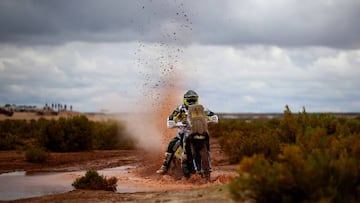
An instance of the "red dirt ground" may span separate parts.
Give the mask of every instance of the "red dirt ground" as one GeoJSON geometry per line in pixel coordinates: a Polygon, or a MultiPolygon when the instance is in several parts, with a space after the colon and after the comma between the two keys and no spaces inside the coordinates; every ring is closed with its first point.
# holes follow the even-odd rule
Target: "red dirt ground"
{"type": "MultiPolygon", "coordinates": [[[[221,150],[219,145],[216,139],[211,139],[211,150],[212,166],[211,183],[205,183],[202,178],[195,175],[188,179],[178,179],[170,175],[161,176],[154,172],[160,167],[162,160],[162,155],[156,154],[141,150],[121,150],[97,151],[70,153],[51,153],[49,158],[45,163],[37,164],[26,162],[24,158],[24,152],[18,151],[0,151],[0,173],[16,171],[39,172],[57,172],[87,170],[97,170],[128,165],[135,166],[122,176],[117,176],[118,184],[127,185],[143,188],[148,188],[149,192],[119,193],[99,191],[75,190],[61,194],[57,194],[11,201],[0,201],[1,202],[81,202],[87,203],[96,202],[224,202],[233,202],[228,191],[226,186],[236,175],[236,165],[230,165],[227,158],[221,150]]],[[[75,180],[76,177],[70,177],[75,180]]]]}

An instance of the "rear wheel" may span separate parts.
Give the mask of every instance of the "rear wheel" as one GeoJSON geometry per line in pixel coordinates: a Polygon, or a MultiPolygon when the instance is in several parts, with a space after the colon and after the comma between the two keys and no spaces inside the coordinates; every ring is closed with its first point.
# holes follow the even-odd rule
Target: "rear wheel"
{"type": "Polygon", "coordinates": [[[202,169],[204,178],[208,181],[210,181],[210,165],[209,160],[210,162],[207,149],[206,144],[207,143],[203,142],[203,146],[201,150],[200,149],[201,163],[202,169]]]}
{"type": "Polygon", "coordinates": [[[199,140],[194,139],[193,142],[192,147],[193,147],[192,151],[193,151],[194,160],[196,167],[197,172],[202,174],[201,175],[208,181],[210,181],[210,166],[208,153],[206,141],[205,139],[197,139],[199,140]]]}

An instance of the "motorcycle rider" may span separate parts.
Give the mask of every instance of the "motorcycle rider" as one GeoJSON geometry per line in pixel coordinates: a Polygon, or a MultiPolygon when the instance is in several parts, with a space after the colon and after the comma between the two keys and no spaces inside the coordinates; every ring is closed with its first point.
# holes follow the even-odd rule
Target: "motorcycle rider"
{"type": "MultiPolygon", "coordinates": [[[[188,107],[191,105],[198,104],[198,94],[192,90],[188,90],[183,97],[183,104],[176,107],[172,113],[167,119],[167,128],[174,128],[177,122],[187,122],[188,111],[188,107]]],[[[155,172],[162,175],[167,173],[168,168],[170,164],[175,152],[182,142],[184,138],[186,139],[188,133],[179,133],[181,132],[179,129],[177,135],[169,142],[164,158],[162,166],[155,172]]],[[[205,114],[207,118],[208,122],[212,122],[217,123],[218,121],[218,116],[213,112],[208,109],[205,109],[205,114]]],[[[190,164],[188,165],[192,166],[192,157],[190,157],[191,153],[188,153],[188,159],[190,164]]],[[[191,145],[186,144],[185,152],[190,151],[189,146],[191,145]]],[[[207,139],[207,145],[208,151],[210,150],[209,141],[207,139]]]]}

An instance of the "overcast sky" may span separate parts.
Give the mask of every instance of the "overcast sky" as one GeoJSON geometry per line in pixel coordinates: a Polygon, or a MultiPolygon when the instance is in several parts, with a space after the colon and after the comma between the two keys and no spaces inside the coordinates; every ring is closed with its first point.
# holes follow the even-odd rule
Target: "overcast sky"
{"type": "Polygon", "coordinates": [[[182,93],[188,89],[196,90],[200,96],[200,102],[215,112],[282,112],[286,103],[293,112],[301,111],[304,106],[308,112],[360,112],[360,0],[270,0],[196,0],[71,0],[54,1],[42,0],[0,0],[0,104],[35,105],[42,106],[47,103],[61,103],[73,106],[74,111],[93,112],[107,109],[113,112],[132,112],[139,108],[135,105],[146,101],[155,103],[163,99],[161,93],[164,88],[178,90],[181,94],[173,95],[182,103],[182,93]]]}

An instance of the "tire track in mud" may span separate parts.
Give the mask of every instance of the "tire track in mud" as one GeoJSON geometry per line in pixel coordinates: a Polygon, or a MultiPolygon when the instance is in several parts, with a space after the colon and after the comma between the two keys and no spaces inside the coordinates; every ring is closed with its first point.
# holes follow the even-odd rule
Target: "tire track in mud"
{"type": "MultiPolygon", "coordinates": [[[[182,178],[179,179],[169,175],[162,176],[155,173],[158,167],[159,159],[156,155],[143,150],[125,150],[103,151],[84,152],[74,153],[53,153],[52,158],[46,165],[42,164],[30,164],[24,161],[22,154],[17,152],[0,152],[0,160],[14,160],[0,166],[1,171],[9,171],[20,170],[36,172],[60,172],[67,171],[71,173],[65,177],[71,182],[80,176],[79,170],[87,170],[92,169],[105,172],[106,176],[111,176],[115,175],[118,179],[118,185],[120,190],[116,193],[97,191],[91,191],[87,192],[77,190],[60,194],[49,195],[23,200],[13,201],[16,202],[53,202],[59,200],[69,199],[73,202],[88,202],[97,202],[99,195],[109,199],[119,200],[123,200],[127,199],[131,202],[143,199],[172,199],[188,197],[186,194],[192,194],[196,198],[206,199],[207,191],[211,190],[215,187],[222,186],[228,183],[236,176],[235,165],[229,165],[226,157],[221,151],[216,139],[212,139],[212,150],[213,170],[210,183],[205,183],[203,179],[199,176],[194,175],[189,180],[182,178]],[[125,193],[120,189],[128,188],[125,193]],[[93,194],[99,194],[94,196],[93,194]]],[[[219,195],[224,195],[220,190],[214,192],[220,192],[219,195]]]]}
{"type": "Polygon", "coordinates": [[[156,155],[147,154],[144,156],[142,156],[141,162],[137,162],[134,168],[130,169],[128,172],[129,176],[123,177],[118,177],[118,183],[123,184],[127,184],[154,192],[159,191],[166,191],[199,188],[221,185],[227,184],[237,176],[236,169],[237,165],[230,165],[226,156],[222,151],[216,139],[212,139],[211,144],[211,149],[213,166],[213,170],[211,174],[211,182],[206,182],[199,174],[193,174],[188,180],[184,177],[179,177],[177,173],[177,175],[170,174],[164,175],[159,175],[155,173],[159,166],[160,161],[156,155]]]}

